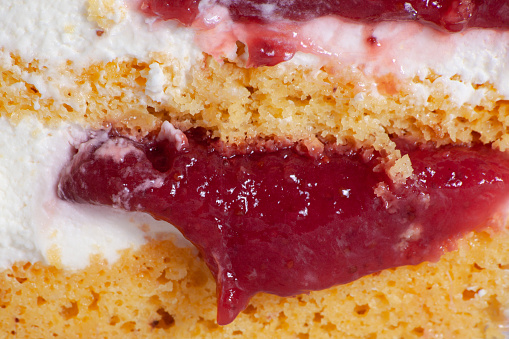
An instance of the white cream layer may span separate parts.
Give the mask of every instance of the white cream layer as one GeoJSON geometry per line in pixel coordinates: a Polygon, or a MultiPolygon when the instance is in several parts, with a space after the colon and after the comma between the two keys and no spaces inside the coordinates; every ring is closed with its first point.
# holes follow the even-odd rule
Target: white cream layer
{"type": "Polygon", "coordinates": [[[79,127],[63,124],[58,128],[47,128],[34,118],[27,118],[14,127],[6,118],[0,118],[0,268],[7,268],[17,261],[40,261],[71,269],[79,269],[87,266],[91,255],[97,254],[102,256],[111,263],[118,259],[120,250],[128,248],[137,248],[149,239],[162,239],[175,234],[179,246],[191,246],[177,230],[166,222],[158,221],[143,213],[128,213],[110,208],[68,203],[57,198],[56,193],[56,185],[60,171],[71,156],[71,143],[82,140],[85,132],[79,127]]]}
{"type": "Polygon", "coordinates": [[[89,13],[89,0],[18,0],[16,1],[0,1],[0,46],[6,52],[14,52],[27,61],[38,59],[44,66],[53,67],[64,64],[70,59],[77,67],[85,67],[94,62],[130,58],[147,59],[152,51],[163,51],[180,60],[183,65],[191,63],[202,54],[193,43],[194,31],[180,27],[176,22],[160,22],[156,24],[157,29],[153,29],[151,21],[135,9],[135,0],[91,0],[90,3],[112,4],[109,10],[106,6],[101,6],[105,18],[111,18],[109,27],[102,28],[89,13]]]}
{"type": "MultiPolygon", "coordinates": [[[[175,61],[177,75],[182,81],[182,85],[186,85],[186,75],[192,65],[203,57],[202,51],[193,43],[195,32],[191,29],[183,28],[175,22],[155,22],[144,15],[136,8],[138,0],[21,0],[17,1],[0,1],[0,65],[9,69],[11,62],[9,56],[12,52],[26,62],[39,61],[39,72],[23,72],[22,79],[36,88],[43,98],[53,98],[57,103],[64,102],[74,107],[66,95],[66,88],[74,89],[78,86],[68,71],[69,68],[77,72],[95,63],[116,60],[120,61],[134,58],[142,62],[152,62],[152,52],[162,52],[168,58],[175,61]],[[98,18],[90,9],[92,5],[101,10],[103,17],[98,18]]],[[[162,80],[157,78],[154,70],[149,76],[152,80],[147,81],[147,94],[157,100],[162,100],[158,91],[162,80]]]]}

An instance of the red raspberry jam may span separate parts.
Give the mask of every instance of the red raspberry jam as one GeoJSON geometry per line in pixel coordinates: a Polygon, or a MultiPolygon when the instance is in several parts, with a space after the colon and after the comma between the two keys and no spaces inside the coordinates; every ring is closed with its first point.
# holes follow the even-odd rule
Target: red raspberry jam
{"type": "Polygon", "coordinates": [[[188,26],[192,24],[198,14],[198,6],[201,0],[173,0],[169,1],[143,1],[141,5],[141,9],[146,12],[164,19],[165,20],[177,20],[184,25],[188,26]]]}
{"type": "Polygon", "coordinates": [[[389,268],[437,260],[443,251],[454,248],[455,240],[468,232],[484,228],[494,216],[503,212],[509,190],[509,160],[507,156],[486,146],[446,146],[437,149],[431,146],[418,146],[399,141],[402,151],[410,156],[415,172],[405,184],[394,184],[380,167],[376,153],[359,150],[341,151],[327,145],[319,158],[302,152],[302,145],[286,145],[267,142],[264,147],[248,147],[242,152],[226,152],[222,144],[196,130],[185,134],[178,132],[168,137],[151,137],[139,142],[114,134],[91,139],[82,145],[62,173],[58,188],[59,197],[70,201],[112,206],[130,211],[142,211],[173,224],[200,250],[217,283],[219,324],[229,324],[246,306],[250,298],[259,291],[284,296],[291,296],[350,282],[368,274],[389,268]]]}
{"type": "MultiPolygon", "coordinates": [[[[208,3],[222,5],[228,9],[233,20],[239,22],[272,22],[282,19],[287,19],[297,21],[304,21],[323,16],[334,15],[361,22],[369,23],[392,20],[414,20],[446,30],[455,32],[470,27],[495,28],[509,28],[509,0],[436,0],[432,1],[414,0],[317,0],[313,1],[305,0],[293,0],[289,2],[285,0],[243,0],[239,1],[225,0],[213,0],[208,3]]],[[[143,0],[142,5],[142,10],[166,20],[176,19],[186,25],[190,25],[199,12],[198,6],[201,0],[143,0]]]]}

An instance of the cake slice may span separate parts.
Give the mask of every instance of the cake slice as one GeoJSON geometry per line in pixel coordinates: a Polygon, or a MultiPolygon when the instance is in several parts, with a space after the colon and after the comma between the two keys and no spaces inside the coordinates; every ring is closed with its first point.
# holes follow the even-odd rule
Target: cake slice
{"type": "MultiPolygon", "coordinates": [[[[322,12],[321,2],[311,9],[297,0],[298,13],[272,2],[176,2],[77,0],[1,3],[0,38],[2,76],[0,110],[1,220],[0,327],[7,335],[23,337],[229,336],[350,337],[503,337],[506,324],[508,245],[505,217],[506,130],[507,80],[506,21],[502,2],[446,1],[421,9],[416,2],[398,3],[384,16],[379,7],[358,17],[353,14],[322,12]],[[181,223],[172,225],[132,208],[106,188],[116,176],[96,175],[105,181],[93,192],[106,193],[117,208],[89,204],[90,189],[71,197],[77,190],[62,190],[66,171],[88,145],[115,144],[108,156],[122,164],[133,147],[139,150],[158,139],[185,155],[197,134],[210,152],[221,159],[243,159],[254,152],[261,157],[274,156],[277,167],[283,157],[311,162],[358,157],[357,164],[370,163],[365,180],[376,201],[387,203],[383,210],[390,214],[392,188],[407,186],[428,169],[414,154],[470,154],[466,173],[453,166],[445,183],[458,195],[439,216],[466,227],[442,240],[425,259],[362,271],[350,281],[336,280],[318,288],[301,288],[288,292],[252,293],[234,314],[217,322],[216,282],[221,264],[215,266],[209,254],[181,223]],[[468,178],[476,182],[470,187],[491,187],[478,196],[465,195],[468,178]]],[[[393,245],[377,240],[373,246],[387,245],[401,252],[422,234],[415,225],[403,233],[406,240],[393,245]]],[[[345,198],[350,195],[349,186],[334,190],[345,198]]],[[[385,256],[386,248],[369,256],[375,260],[385,256]]],[[[329,258],[315,249],[311,255],[324,261],[329,258]]],[[[70,176],[77,186],[86,183],[83,177],[70,176]]],[[[173,214],[188,215],[192,209],[182,209],[173,214]]],[[[148,191],[161,187],[155,178],[148,191]]],[[[148,210],[156,218],[165,219],[161,213],[148,210]]],[[[426,198],[415,205],[426,209],[426,198]]],[[[325,274],[317,279],[320,283],[332,276],[325,274]]]]}

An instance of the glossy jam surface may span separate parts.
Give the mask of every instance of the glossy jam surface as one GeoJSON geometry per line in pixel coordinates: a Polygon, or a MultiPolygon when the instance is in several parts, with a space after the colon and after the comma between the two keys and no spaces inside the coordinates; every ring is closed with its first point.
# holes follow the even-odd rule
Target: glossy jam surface
{"type": "MultiPolygon", "coordinates": [[[[240,1],[228,0],[210,1],[228,8],[230,15],[235,22],[270,22],[280,19],[286,19],[298,21],[309,20],[320,16],[335,15],[349,19],[368,23],[391,20],[415,20],[450,31],[460,31],[469,27],[509,28],[509,1],[505,0],[437,0],[433,1],[413,0],[360,0],[294,0],[290,2],[286,0],[244,0],[240,1]]],[[[145,0],[142,5],[143,9],[166,20],[175,19],[187,25],[191,24],[194,19],[198,14],[198,5],[201,0],[145,0]]]]}
{"type": "Polygon", "coordinates": [[[179,0],[157,1],[143,1],[141,5],[142,10],[162,18],[165,20],[177,20],[184,25],[189,26],[193,23],[199,11],[198,6],[201,0],[179,0]]]}
{"type": "Polygon", "coordinates": [[[140,142],[116,135],[98,137],[82,144],[62,174],[59,184],[59,196],[70,201],[113,206],[131,211],[143,211],[173,224],[200,250],[217,282],[219,324],[229,324],[246,306],[251,296],[261,291],[284,296],[291,296],[350,282],[365,275],[388,268],[437,260],[444,250],[454,248],[454,240],[468,232],[485,226],[493,216],[502,211],[508,197],[509,161],[505,155],[486,147],[415,147],[400,141],[400,148],[410,156],[415,174],[403,185],[395,185],[378,166],[379,162],[374,154],[366,151],[342,151],[326,146],[321,157],[313,157],[302,151],[302,145],[266,144],[262,147],[247,148],[242,152],[225,152],[219,143],[200,133],[194,132],[164,138],[158,137],[140,142]]]}

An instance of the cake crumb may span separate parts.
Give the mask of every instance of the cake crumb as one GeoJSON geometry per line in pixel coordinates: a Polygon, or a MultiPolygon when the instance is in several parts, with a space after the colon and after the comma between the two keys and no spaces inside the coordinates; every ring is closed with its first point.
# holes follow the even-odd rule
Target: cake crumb
{"type": "Polygon", "coordinates": [[[413,172],[413,168],[412,166],[410,157],[407,155],[405,155],[395,161],[394,165],[390,167],[388,173],[392,180],[397,183],[403,183],[411,176],[413,172]]]}
{"type": "Polygon", "coordinates": [[[62,262],[62,253],[61,249],[58,245],[54,244],[47,250],[46,255],[46,257],[49,264],[58,268],[62,268],[63,267],[62,262]]]}
{"type": "Polygon", "coordinates": [[[124,4],[122,0],[88,0],[88,20],[97,23],[102,30],[107,30],[124,20],[127,14],[127,9],[124,4]]]}

